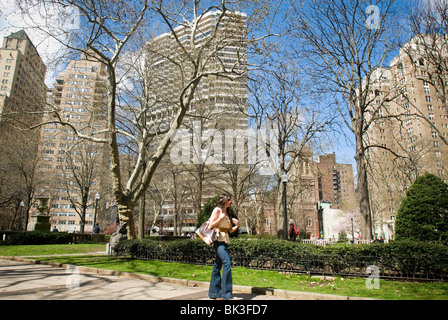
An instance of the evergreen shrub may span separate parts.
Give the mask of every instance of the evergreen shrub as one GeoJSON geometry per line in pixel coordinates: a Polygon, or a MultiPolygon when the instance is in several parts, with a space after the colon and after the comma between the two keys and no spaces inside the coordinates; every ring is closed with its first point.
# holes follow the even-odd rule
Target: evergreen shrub
{"type": "Polygon", "coordinates": [[[71,243],[73,238],[72,234],[64,232],[51,232],[39,231],[26,231],[14,233],[10,234],[7,239],[3,244],[8,245],[32,245],[55,244],[67,244],[71,243]]]}
{"type": "MultiPolygon", "coordinates": [[[[321,246],[281,240],[234,238],[229,245],[229,252],[232,256],[240,259],[244,258],[273,259],[298,262],[310,258],[339,261],[346,260],[367,260],[373,263],[386,263],[390,262],[418,264],[448,265],[448,247],[442,244],[413,241],[397,241],[385,244],[373,243],[373,244],[338,246],[321,246]]],[[[138,259],[143,252],[153,252],[161,257],[169,255],[176,255],[191,262],[193,256],[205,255],[214,256],[213,248],[204,244],[201,239],[168,241],[169,242],[146,239],[142,240],[126,240],[119,243],[115,249],[118,253],[127,253],[138,259]]]]}
{"type": "Polygon", "coordinates": [[[432,242],[437,241],[447,244],[448,238],[448,186],[440,177],[427,173],[416,179],[412,186],[408,190],[405,197],[402,202],[397,214],[395,226],[396,240],[415,240],[432,242]]]}

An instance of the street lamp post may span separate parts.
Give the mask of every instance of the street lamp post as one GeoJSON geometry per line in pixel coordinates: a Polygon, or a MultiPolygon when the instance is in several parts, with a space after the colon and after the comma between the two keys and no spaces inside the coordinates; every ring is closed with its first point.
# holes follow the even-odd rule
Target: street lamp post
{"type": "Polygon", "coordinates": [[[23,223],[22,218],[23,220],[24,210],[25,202],[22,200],[20,203],[21,210],[20,214],[19,223],[19,231],[22,231],[23,229],[23,223]]]}
{"type": "Polygon", "coordinates": [[[287,173],[286,172],[282,175],[281,176],[281,180],[283,183],[283,193],[284,211],[284,239],[287,240],[288,240],[288,233],[287,228],[288,230],[287,215],[287,206],[286,187],[287,183],[289,178],[287,173]]]}
{"type": "Polygon", "coordinates": [[[100,195],[98,191],[95,195],[95,209],[94,214],[93,229],[95,226],[96,222],[97,210],[98,202],[100,198],[100,195]]]}
{"type": "Polygon", "coordinates": [[[353,216],[351,219],[352,233],[352,241],[351,241],[353,245],[354,243],[354,239],[355,241],[354,236],[354,229],[353,220],[353,216]]]}

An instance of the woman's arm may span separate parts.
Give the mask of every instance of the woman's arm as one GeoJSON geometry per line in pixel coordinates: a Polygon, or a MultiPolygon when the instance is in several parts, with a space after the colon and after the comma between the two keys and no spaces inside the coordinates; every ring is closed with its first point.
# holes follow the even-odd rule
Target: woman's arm
{"type": "Polygon", "coordinates": [[[209,229],[212,229],[216,227],[223,218],[225,218],[225,214],[220,208],[216,207],[212,213],[210,220],[209,229]]]}
{"type": "Polygon", "coordinates": [[[232,221],[235,225],[234,228],[233,226],[229,232],[232,233],[236,231],[239,227],[239,221],[237,219],[233,218],[232,221]]]}

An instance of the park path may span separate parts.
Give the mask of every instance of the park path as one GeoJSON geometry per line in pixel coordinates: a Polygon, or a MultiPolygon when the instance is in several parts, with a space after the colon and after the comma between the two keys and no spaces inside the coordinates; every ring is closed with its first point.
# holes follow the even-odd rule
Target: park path
{"type": "MultiPolygon", "coordinates": [[[[156,277],[143,279],[128,277],[124,274],[119,275],[99,273],[92,268],[80,268],[73,266],[64,266],[58,267],[51,265],[30,263],[19,259],[14,260],[0,259],[0,300],[209,300],[207,294],[209,289],[202,283],[192,283],[188,285],[185,281],[172,279],[172,281],[158,281],[156,277]]],[[[236,292],[235,295],[246,300],[284,300],[285,297],[268,296],[264,294],[256,294],[240,292],[236,292]]]]}

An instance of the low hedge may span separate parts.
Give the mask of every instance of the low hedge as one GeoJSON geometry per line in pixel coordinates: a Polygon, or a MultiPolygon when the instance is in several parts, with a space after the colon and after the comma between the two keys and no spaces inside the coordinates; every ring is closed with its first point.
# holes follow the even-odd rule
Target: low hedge
{"type": "MultiPolygon", "coordinates": [[[[307,255],[317,255],[336,256],[340,258],[365,257],[369,257],[373,260],[386,260],[395,259],[399,260],[408,259],[413,259],[430,260],[440,262],[448,262],[448,246],[440,244],[411,241],[397,241],[385,244],[373,244],[338,246],[321,246],[281,240],[267,240],[243,239],[237,238],[232,239],[228,249],[233,256],[242,255],[250,257],[256,257],[263,256],[280,259],[290,259],[293,257],[299,257],[307,255]]],[[[120,242],[115,248],[118,253],[126,251],[133,256],[137,256],[138,252],[146,251],[152,251],[178,253],[182,253],[186,254],[198,251],[202,252],[205,251],[213,253],[213,248],[205,244],[199,239],[190,240],[158,241],[154,239],[147,239],[143,240],[125,240],[120,242]]]]}
{"type": "MultiPolygon", "coordinates": [[[[264,269],[289,270],[295,272],[305,272],[327,274],[353,274],[364,275],[368,265],[375,265],[381,268],[382,276],[416,278],[427,278],[448,280],[448,247],[444,245],[412,241],[398,241],[385,244],[372,244],[340,246],[320,246],[280,240],[262,240],[237,238],[232,239],[228,249],[232,259],[233,265],[264,269]]],[[[121,256],[127,255],[137,259],[148,259],[183,262],[202,264],[212,264],[214,260],[214,251],[212,247],[206,245],[199,239],[192,240],[160,241],[146,239],[142,240],[126,240],[119,243],[114,249],[116,255],[121,256]]]]}
{"type": "Polygon", "coordinates": [[[25,232],[18,232],[9,234],[6,239],[2,244],[7,245],[31,245],[54,244],[68,244],[73,242],[73,235],[69,233],[63,232],[56,232],[34,231],[27,231],[25,232]]]}

